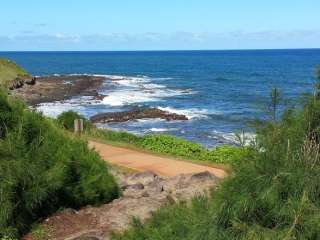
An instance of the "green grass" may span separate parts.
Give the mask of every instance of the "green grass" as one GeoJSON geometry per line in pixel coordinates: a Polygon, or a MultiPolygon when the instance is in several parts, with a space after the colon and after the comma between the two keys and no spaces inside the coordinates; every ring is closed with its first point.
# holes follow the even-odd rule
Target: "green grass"
{"type": "Polygon", "coordinates": [[[93,128],[85,132],[85,137],[91,139],[109,144],[146,151],[148,152],[186,160],[190,160],[201,163],[229,165],[233,164],[246,153],[247,148],[226,145],[217,147],[211,150],[208,149],[196,143],[195,143],[169,135],[149,135],[139,136],[125,132],[118,132],[110,130],[98,129],[93,128]]]}
{"type": "Polygon", "coordinates": [[[4,93],[0,91],[0,237],[18,237],[30,229],[31,225],[40,219],[49,215],[62,208],[78,208],[89,204],[93,205],[108,202],[119,196],[119,189],[114,179],[108,172],[108,167],[94,151],[89,150],[85,141],[78,139],[68,132],[63,130],[55,121],[47,118],[38,113],[26,109],[25,105],[19,101],[9,97],[4,93]]]}
{"type": "Polygon", "coordinates": [[[29,77],[30,75],[22,68],[12,61],[8,60],[9,59],[0,58],[0,87],[8,87],[10,83],[19,77],[29,77]]]}
{"type": "Polygon", "coordinates": [[[85,127],[84,137],[91,139],[114,145],[130,148],[134,148],[138,150],[142,150],[157,154],[170,156],[187,160],[199,161],[203,163],[225,164],[232,165],[247,152],[246,148],[226,145],[217,147],[212,150],[207,149],[199,144],[188,141],[183,139],[168,135],[149,135],[139,136],[129,133],[95,128],[90,123],[77,113],[70,111],[58,115],[57,121],[66,129],[73,132],[73,123],[75,118],[83,118],[85,127]]]}

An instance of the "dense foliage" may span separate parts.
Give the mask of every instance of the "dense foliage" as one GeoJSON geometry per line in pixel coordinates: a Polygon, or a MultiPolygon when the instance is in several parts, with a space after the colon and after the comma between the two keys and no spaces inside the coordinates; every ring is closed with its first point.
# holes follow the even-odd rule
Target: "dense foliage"
{"type": "Polygon", "coordinates": [[[60,130],[52,120],[47,119],[40,114],[26,109],[21,102],[7,97],[4,93],[0,91],[0,237],[16,237],[28,229],[32,223],[40,218],[52,213],[60,208],[67,207],[77,208],[87,204],[97,204],[110,201],[118,196],[118,188],[113,178],[109,173],[106,165],[95,152],[88,149],[86,142],[73,138],[70,134],[60,130]]]}
{"type": "Polygon", "coordinates": [[[304,98],[300,109],[290,109],[285,112],[280,120],[274,118],[269,122],[262,122],[257,131],[257,140],[246,152],[242,159],[234,167],[234,174],[224,181],[211,198],[196,201],[190,206],[183,205],[166,207],[154,214],[153,218],[143,225],[135,221],[131,229],[123,235],[114,238],[123,240],[134,239],[146,240],[151,239],[172,239],[176,240],[211,239],[223,240],[228,239],[241,239],[245,240],[266,239],[320,239],[320,104],[320,99],[318,93],[320,88],[316,87],[314,95],[304,98]]]}
{"type": "Polygon", "coordinates": [[[84,130],[87,130],[91,128],[92,126],[91,122],[89,121],[83,116],[73,111],[68,111],[60,114],[57,118],[58,123],[66,129],[70,131],[73,131],[74,129],[74,120],[78,119],[82,119],[83,121],[83,126],[84,130]]]}
{"type": "Polygon", "coordinates": [[[244,154],[247,150],[243,148],[231,146],[220,146],[210,150],[198,144],[182,139],[173,136],[165,135],[151,135],[137,136],[129,133],[123,132],[117,132],[108,130],[92,129],[88,134],[93,137],[109,142],[126,144],[133,145],[140,148],[153,152],[161,154],[167,154],[172,156],[179,157],[186,159],[194,160],[205,161],[216,163],[225,163],[232,164],[244,154]]]}

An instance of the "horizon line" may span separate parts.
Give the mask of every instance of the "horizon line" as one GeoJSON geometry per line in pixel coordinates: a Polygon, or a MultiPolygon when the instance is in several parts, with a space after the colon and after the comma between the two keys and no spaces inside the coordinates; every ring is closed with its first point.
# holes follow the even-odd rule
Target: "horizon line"
{"type": "Polygon", "coordinates": [[[184,52],[199,51],[197,52],[204,51],[258,51],[279,50],[320,50],[320,46],[315,48],[267,48],[237,49],[172,49],[154,50],[150,49],[144,50],[96,50],[0,50],[1,53],[20,52],[184,52]]]}

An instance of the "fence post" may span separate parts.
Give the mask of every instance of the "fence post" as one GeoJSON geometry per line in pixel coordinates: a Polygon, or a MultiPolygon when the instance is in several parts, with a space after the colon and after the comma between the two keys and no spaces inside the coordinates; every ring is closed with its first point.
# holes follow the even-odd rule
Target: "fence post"
{"type": "Polygon", "coordinates": [[[75,119],[74,122],[74,132],[77,133],[81,134],[82,131],[83,133],[83,119],[75,119]]]}

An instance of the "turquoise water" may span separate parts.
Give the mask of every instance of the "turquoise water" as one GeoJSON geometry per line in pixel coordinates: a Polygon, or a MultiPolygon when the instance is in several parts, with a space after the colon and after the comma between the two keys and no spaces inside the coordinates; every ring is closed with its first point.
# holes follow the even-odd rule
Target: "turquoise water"
{"type": "Polygon", "coordinates": [[[289,104],[297,104],[292,100],[304,92],[310,92],[315,81],[314,74],[315,67],[320,64],[320,49],[309,50],[266,50],[234,51],[165,51],[143,52],[0,52],[0,56],[12,59],[35,75],[66,74],[92,74],[107,75],[115,81],[106,81],[104,85],[99,91],[107,96],[102,102],[93,101],[87,97],[78,97],[63,103],[46,104],[39,106],[39,110],[50,116],[54,116],[64,110],[73,109],[87,116],[102,112],[127,110],[135,106],[151,106],[187,115],[191,120],[184,122],[180,121],[172,122],[157,120],[144,120],[115,124],[103,125],[102,127],[124,130],[140,134],[149,133],[168,133],[210,146],[232,142],[234,132],[242,130],[251,131],[247,125],[248,121],[254,118],[262,118],[267,116],[262,110],[267,103],[269,92],[272,87],[278,87],[289,104]]]}

